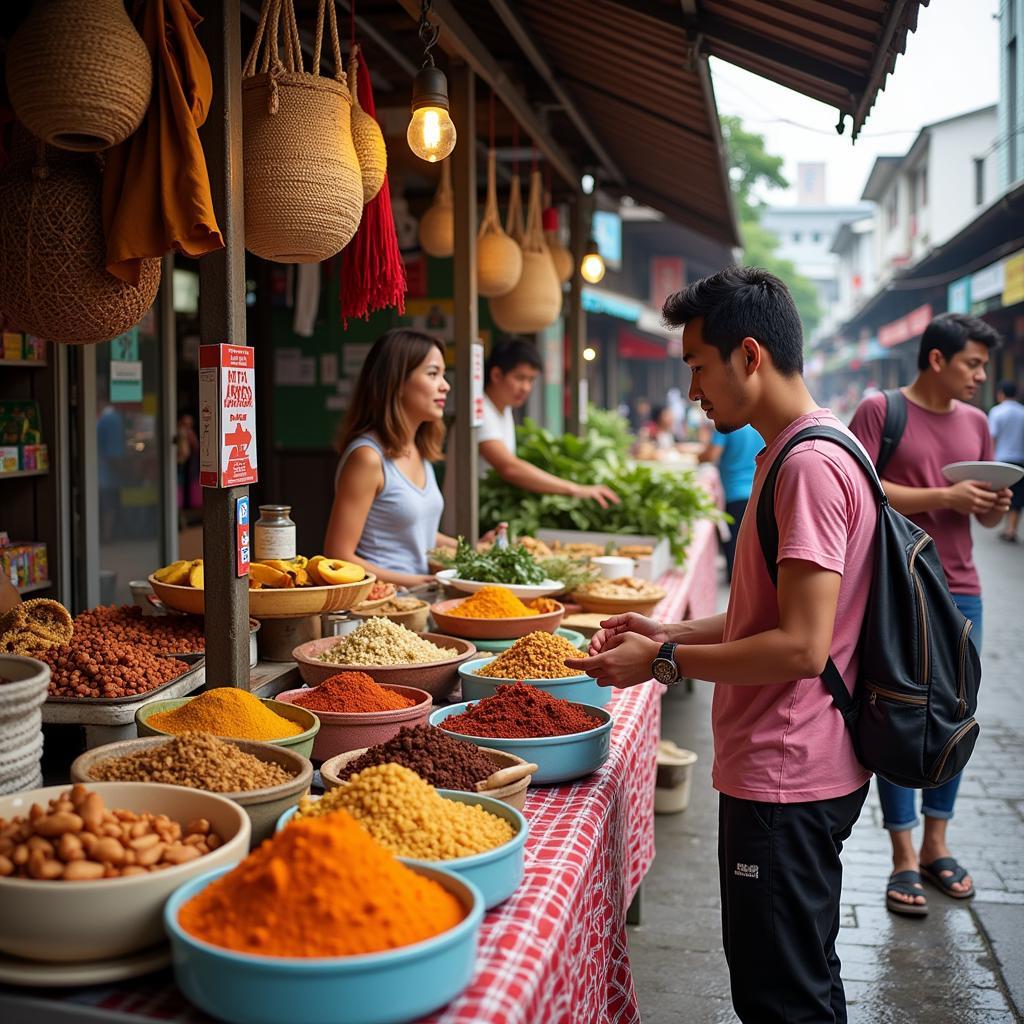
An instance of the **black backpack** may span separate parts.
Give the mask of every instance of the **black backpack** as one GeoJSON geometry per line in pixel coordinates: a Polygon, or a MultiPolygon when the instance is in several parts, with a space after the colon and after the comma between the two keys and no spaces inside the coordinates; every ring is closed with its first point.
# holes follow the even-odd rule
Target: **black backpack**
{"type": "Polygon", "coordinates": [[[965,767],[980,732],[974,715],[981,676],[980,659],[970,638],[971,624],[953,603],[932,537],[890,506],[875,470],[859,445],[844,433],[832,427],[818,426],[803,429],[787,442],[767,473],[757,507],[757,529],[770,576],[777,583],[778,526],[775,515],[776,479],[784,458],[796,445],[815,439],[835,442],[856,458],[870,479],[879,501],[874,574],[859,643],[859,675],[851,696],[835,664],[829,657],[821,677],[849,730],[858,760],[869,770],[891,782],[910,788],[931,788],[944,784],[965,767]]]}

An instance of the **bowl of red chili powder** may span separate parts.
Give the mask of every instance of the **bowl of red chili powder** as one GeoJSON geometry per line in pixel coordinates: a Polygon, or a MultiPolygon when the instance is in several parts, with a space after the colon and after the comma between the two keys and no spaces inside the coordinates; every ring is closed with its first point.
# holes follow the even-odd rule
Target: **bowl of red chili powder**
{"type": "Polygon", "coordinates": [[[499,738],[501,749],[537,764],[539,768],[533,776],[532,784],[555,784],[579,779],[598,769],[609,757],[612,716],[605,709],[560,699],[538,688],[519,682],[498,686],[494,694],[479,701],[461,703],[437,709],[430,715],[429,722],[459,738],[484,746],[493,746],[499,738]]]}
{"type": "Polygon", "coordinates": [[[302,707],[316,714],[321,724],[311,755],[314,760],[323,761],[345,752],[370,746],[390,740],[404,726],[413,726],[426,723],[432,707],[432,697],[428,692],[414,687],[377,683],[368,674],[346,670],[329,677],[317,686],[289,690],[278,695],[276,700],[302,707]]]}

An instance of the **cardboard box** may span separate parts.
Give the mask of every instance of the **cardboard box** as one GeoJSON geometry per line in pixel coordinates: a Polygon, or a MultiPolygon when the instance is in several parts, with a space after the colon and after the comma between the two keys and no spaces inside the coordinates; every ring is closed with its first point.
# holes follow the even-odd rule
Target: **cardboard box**
{"type": "Polygon", "coordinates": [[[254,395],[255,386],[254,349],[247,346],[221,345],[202,345],[200,350],[199,387],[200,419],[200,483],[207,487],[233,487],[257,482],[257,452],[254,395]]]}
{"type": "Polygon", "coordinates": [[[2,399],[0,403],[0,445],[8,446],[15,445],[37,445],[42,443],[41,420],[38,402],[26,399],[2,399]]]}
{"type": "Polygon", "coordinates": [[[33,335],[25,335],[24,342],[24,359],[35,362],[46,362],[46,340],[33,335]]]}
{"type": "Polygon", "coordinates": [[[0,350],[0,355],[5,360],[18,361],[24,359],[24,339],[22,334],[18,333],[5,331],[2,335],[2,350],[0,350]]]}
{"type": "Polygon", "coordinates": [[[541,529],[537,531],[537,538],[549,544],[555,540],[563,544],[595,544],[605,547],[610,543],[616,547],[644,545],[652,548],[652,555],[636,559],[635,577],[653,582],[674,566],[668,539],[641,535],[622,535],[602,532],[541,529]]]}
{"type": "Polygon", "coordinates": [[[48,446],[44,444],[21,445],[21,470],[49,470],[48,446]]]}
{"type": "Polygon", "coordinates": [[[16,446],[0,446],[0,473],[6,473],[17,472],[20,468],[20,447],[16,446]]]}
{"type": "Polygon", "coordinates": [[[0,548],[0,571],[17,587],[24,587],[48,581],[48,561],[46,544],[36,542],[17,542],[0,548]]]}

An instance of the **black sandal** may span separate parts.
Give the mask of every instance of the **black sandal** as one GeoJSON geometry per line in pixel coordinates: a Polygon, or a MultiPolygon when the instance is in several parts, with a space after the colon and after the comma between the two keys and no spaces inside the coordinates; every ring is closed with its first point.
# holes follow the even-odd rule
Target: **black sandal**
{"type": "Polygon", "coordinates": [[[972,882],[970,889],[966,891],[956,891],[951,888],[952,884],[961,883],[970,873],[964,868],[952,857],[942,857],[927,865],[922,864],[920,870],[921,874],[927,881],[950,897],[956,899],[969,899],[975,895],[975,890],[972,882]],[[941,875],[942,871],[951,871],[952,875],[946,876],[941,875]]]}
{"type": "Polygon", "coordinates": [[[906,916],[925,916],[928,912],[927,900],[923,891],[920,872],[913,870],[904,870],[897,872],[893,872],[888,881],[886,888],[886,907],[891,912],[906,916]],[[890,892],[895,892],[912,897],[921,897],[925,899],[924,904],[908,903],[893,897],[890,892]]]}

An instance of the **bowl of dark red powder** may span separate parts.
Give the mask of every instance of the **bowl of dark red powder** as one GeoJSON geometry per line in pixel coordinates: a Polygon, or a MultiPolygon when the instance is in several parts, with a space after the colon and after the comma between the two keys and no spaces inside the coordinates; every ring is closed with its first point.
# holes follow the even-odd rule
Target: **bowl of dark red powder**
{"type": "Polygon", "coordinates": [[[363,672],[344,671],[329,677],[318,686],[289,690],[277,695],[276,700],[299,706],[314,713],[322,724],[313,745],[312,759],[322,761],[351,750],[373,746],[391,739],[402,727],[425,724],[431,711],[433,697],[425,691],[414,687],[378,683],[363,672]]]}
{"type": "Polygon", "coordinates": [[[494,694],[480,701],[457,704],[436,710],[429,716],[430,723],[461,739],[483,746],[496,747],[539,765],[532,784],[554,784],[580,779],[598,769],[609,757],[612,717],[605,709],[563,700],[527,684],[517,682],[498,686],[494,694]]]}

